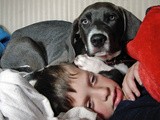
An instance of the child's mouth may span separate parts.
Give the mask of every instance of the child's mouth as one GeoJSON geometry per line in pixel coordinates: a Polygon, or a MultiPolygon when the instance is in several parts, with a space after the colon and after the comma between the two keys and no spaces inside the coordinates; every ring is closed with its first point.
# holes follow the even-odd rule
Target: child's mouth
{"type": "Polygon", "coordinates": [[[116,88],[114,94],[115,92],[113,99],[113,104],[115,110],[116,108],[122,99],[123,97],[123,95],[120,89],[118,88],[116,88]]]}

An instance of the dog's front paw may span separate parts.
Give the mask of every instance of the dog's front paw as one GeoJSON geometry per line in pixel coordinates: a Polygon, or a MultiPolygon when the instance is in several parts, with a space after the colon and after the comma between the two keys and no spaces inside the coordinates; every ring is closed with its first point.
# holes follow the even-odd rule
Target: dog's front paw
{"type": "Polygon", "coordinates": [[[76,57],[74,61],[75,65],[76,65],[81,69],[89,71],[96,73],[100,73],[99,72],[104,70],[109,71],[113,68],[107,65],[102,61],[97,58],[93,57],[90,57],[85,54],[86,55],[80,55],[76,57]]]}

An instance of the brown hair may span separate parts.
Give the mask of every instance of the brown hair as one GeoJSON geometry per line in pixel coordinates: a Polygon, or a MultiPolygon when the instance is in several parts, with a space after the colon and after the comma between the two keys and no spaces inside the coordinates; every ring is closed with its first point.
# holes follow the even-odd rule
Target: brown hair
{"type": "Polygon", "coordinates": [[[37,80],[35,87],[39,93],[40,93],[47,97],[50,102],[52,108],[55,114],[55,116],[59,115],[60,112],[65,112],[69,110],[69,109],[73,107],[71,104],[71,100],[67,94],[67,92],[75,92],[74,89],[71,88],[69,84],[69,80],[70,78],[74,78],[74,75],[77,73],[73,73],[69,72],[70,67],[76,67],[72,64],[67,63],[63,63],[59,65],[50,66],[43,69],[42,71],[36,72],[34,74],[37,80]]]}

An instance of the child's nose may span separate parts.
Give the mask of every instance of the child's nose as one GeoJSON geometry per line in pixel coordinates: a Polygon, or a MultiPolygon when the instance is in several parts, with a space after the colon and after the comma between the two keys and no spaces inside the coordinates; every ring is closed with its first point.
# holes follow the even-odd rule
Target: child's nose
{"type": "Polygon", "coordinates": [[[96,98],[103,100],[101,101],[106,101],[107,100],[109,95],[110,95],[110,91],[108,87],[101,87],[99,88],[95,88],[93,92],[95,93],[93,93],[94,97],[98,97],[96,98]]]}

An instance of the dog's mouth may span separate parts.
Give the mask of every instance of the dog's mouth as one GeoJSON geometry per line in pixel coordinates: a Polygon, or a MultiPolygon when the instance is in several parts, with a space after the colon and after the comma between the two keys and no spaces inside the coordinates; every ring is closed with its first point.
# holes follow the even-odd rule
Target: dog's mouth
{"type": "Polygon", "coordinates": [[[104,61],[113,59],[114,58],[118,56],[119,54],[120,56],[121,51],[118,51],[114,53],[102,52],[98,52],[94,54],[94,56],[104,61]]]}

